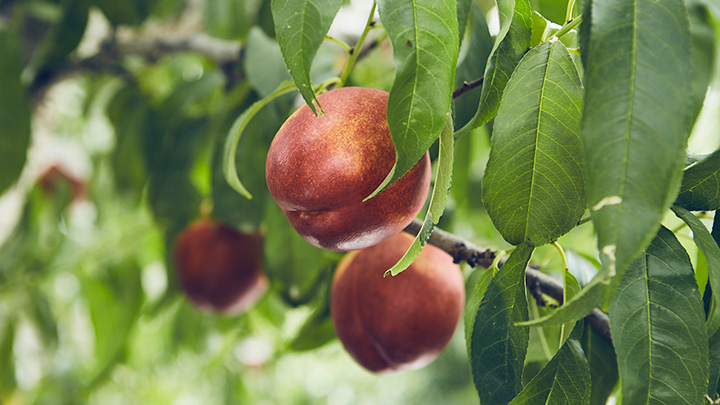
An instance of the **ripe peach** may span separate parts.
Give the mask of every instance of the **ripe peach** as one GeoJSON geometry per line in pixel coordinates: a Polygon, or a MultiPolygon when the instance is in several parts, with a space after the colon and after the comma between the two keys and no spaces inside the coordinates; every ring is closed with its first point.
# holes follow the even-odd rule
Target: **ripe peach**
{"type": "Polygon", "coordinates": [[[187,297],[198,307],[224,313],[239,313],[257,301],[269,285],[262,269],[263,251],[263,240],[261,234],[241,233],[219,221],[199,220],[182,231],[176,241],[174,250],[175,266],[179,282],[187,297]]]}
{"type": "Polygon", "coordinates": [[[337,335],[347,351],[361,365],[374,373],[384,373],[420,368],[431,362],[445,349],[452,337],[462,315],[465,301],[464,281],[460,270],[449,254],[434,246],[426,245],[420,255],[408,269],[394,277],[390,276],[384,277],[384,272],[397,262],[414,240],[409,234],[403,232],[372,247],[349,253],[341,260],[334,277],[331,293],[331,314],[337,335]]]}
{"type": "Polygon", "coordinates": [[[343,251],[361,249],[373,245],[398,233],[416,217],[428,194],[431,174],[429,157],[427,153],[404,177],[370,200],[363,202],[384,180],[395,164],[395,150],[386,119],[388,93],[375,89],[351,87],[334,89],[317,97],[326,115],[316,117],[306,105],[297,110],[281,127],[270,146],[266,164],[266,178],[269,191],[296,231],[309,243],[327,250],[343,251]]]}

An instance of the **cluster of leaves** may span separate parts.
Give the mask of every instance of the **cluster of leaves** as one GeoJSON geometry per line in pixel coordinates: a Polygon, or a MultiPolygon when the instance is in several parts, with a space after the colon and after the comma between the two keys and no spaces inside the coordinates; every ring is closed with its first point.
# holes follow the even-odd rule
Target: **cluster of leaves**
{"type": "MultiPolygon", "coordinates": [[[[696,159],[683,152],[716,68],[720,9],[709,1],[547,0],[497,0],[498,32],[491,37],[486,12],[492,4],[467,0],[383,0],[368,6],[367,23],[354,48],[324,40],[343,0],[219,0],[205,2],[206,33],[242,45],[237,60],[219,62],[211,57],[177,53],[157,61],[155,55],[117,55],[113,47],[89,64],[76,53],[93,12],[101,12],[113,28],[141,29],[148,18],[172,22],[186,9],[185,1],[0,0],[0,163],[0,193],[22,179],[35,107],[47,87],[70,69],[81,70],[89,94],[84,113],[99,105],[115,132],[115,147],[94,154],[90,199],[98,208],[96,229],[121,229],[121,241],[114,232],[96,232],[89,247],[80,243],[65,226],[67,202],[49,202],[36,191],[28,191],[22,221],[0,251],[0,365],[0,399],[11,397],[17,388],[13,359],[18,325],[28,318],[49,338],[46,347],[62,346],[63,315],[72,305],[58,301],[53,287],[72,273],[93,327],[93,358],[77,370],[66,370],[33,399],[60,398],[83,401],[122,363],[131,365],[159,357],[140,347],[133,326],[148,319],[163,319],[168,342],[160,358],[170,362],[184,346],[200,352],[211,331],[236,339],[258,326],[251,322],[200,314],[180,302],[169,256],[176,234],[200,215],[211,215],[241,229],[266,230],[265,265],[273,292],[254,311],[261,323],[280,327],[288,308],[305,307],[315,309],[284,347],[295,352],[315,349],[333,339],[326,291],[337,255],[309,247],[291,228],[266,191],[263,162],[273,135],[294,107],[293,90],[319,114],[316,94],[333,86],[352,85],[379,87],[389,91],[388,120],[396,148],[397,164],[376,193],[402,176],[437,141],[435,186],[422,231],[404,259],[390,271],[395,275],[412,261],[437,223],[449,229],[471,226],[476,237],[514,248],[500,269],[473,272],[465,318],[465,334],[472,375],[481,403],[604,403],[615,390],[625,402],[697,403],[717,399],[720,385],[720,229],[715,219],[711,232],[694,212],[720,210],[720,152],[696,159]],[[578,282],[577,257],[569,254],[560,266],[565,294],[557,309],[538,308],[525,289],[525,270],[533,255],[589,221],[596,235],[580,241],[600,259],[582,260],[595,276],[578,282]],[[142,280],[150,263],[164,262],[169,285],[160,297],[151,299],[142,280]],[[670,211],[693,231],[696,267],[675,234],[662,225],[670,211]],[[612,343],[581,321],[595,307],[609,312],[612,343]],[[482,77],[482,85],[453,99],[453,90],[482,77]],[[368,42],[378,49],[359,58],[368,42]],[[548,338],[560,340],[559,350],[549,348],[548,338]],[[135,236],[151,229],[146,240],[135,236]]],[[[224,402],[247,401],[247,388],[226,381],[224,402]]]]}
{"type": "MultiPolygon", "coordinates": [[[[558,30],[525,0],[498,1],[499,29],[484,65],[483,83],[473,116],[454,135],[461,138],[477,127],[492,121],[490,152],[482,181],[482,202],[496,229],[515,249],[497,275],[482,278],[471,301],[466,329],[474,380],[482,403],[575,403],[604,402],[610,391],[590,381],[622,379],[622,399],[629,402],[697,403],[718,396],[717,346],[720,275],[718,245],[702,222],[690,212],[719,210],[716,152],[686,169],[685,146],[703,102],[715,60],[713,9],[701,2],[677,0],[660,3],[645,1],[585,1],[576,9],[572,0],[558,30]],[[601,265],[595,277],[581,288],[570,274],[565,276],[565,297],[562,307],[530,322],[523,274],[535,248],[553,242],[577,226],[587,208],[596,234],[601,265]],[[591,370],[592,352],[582,352],[583,327],[579,323],[553,358],[526,384],[522,384],[530,326],[563,326],[569,329],[596,307],[608,308],[618,369],[591,370]],[[690,227],[708,266],[702,274],[695,273],[687,253],[672,232],[660,226],[669,208],[690,227]],[[580,23],[577,35],[565,37],[580,23]]],[[[381,188],[402,176],[435,141],[440,138],[439,166],[430,208],[414,249],[391,272],[401,272],[426,240],[443,209],[453,160],[453,136],[449,126],[459,38],[474,7],[471,1],[379,1],[380,19],[392,44],[396,70],[387,113],[397,153],[396,165],[381,188]]],[[[309,78],[309,64],[341,2],[337,1],[310,1],[293,4],[273,2],[278,40],[295,83],[311,108],[316,101],[309,78]]],[[[463,74],[468,67],[460,65],[456,70],[463,74]]]]}

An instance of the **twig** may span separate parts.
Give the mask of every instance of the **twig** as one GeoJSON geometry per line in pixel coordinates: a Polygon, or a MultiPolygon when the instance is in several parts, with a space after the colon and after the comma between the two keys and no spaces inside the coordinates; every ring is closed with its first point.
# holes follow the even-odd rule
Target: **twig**
{"type": "Polygon", "coordinates": [[[477,87],[482,85],[484,78],[483,76],[478,79],[474,80],[470,82],[464,82],[462,86],[453,91],[453,95],[452,96],[454,100],[459,97],[465,93],[477,87]]]}
{"type": "MultiPolygon", "coordinates": [[[[478,247],[462,238],[436,227],[430,237],[428,242],[451,255],[456,263],[465,262],[474,267],[478,266],[485,268],[490,267],[495,257],[496,252],[478,247]]],[[[526,286],[541,307],[546,304],[542,294],[546,295],[561,303],[563,302],[563,288],[562,283],[539,271],[533,264],[526,269],[526,286]]],[[[609,326],[609,317],[603,312],[596,309],[584,318],[586,322],[602,336],[608,343],[612,343],[609,326]]],[[[405,228],[406,232],[417,235],[422,226],[422,220],[416,219],[405,228]]]]}
{"type": "Polygon", "coordinates": [[[174,36],[150,38],[132,38],[119,41],[113,36],[104,41],[99,52],[92,56],[68,62],[44,72],[39,72],[30,87],[34,105],[38,104],[48,89],[58,82],[82,73],[95,72],[93,73],[109,72],[130,77],[132,76],[125,71],[120,62],[124,56],[139,56],[149,61],[155,62],[164,55],[177,52],[189,52],[202,55],[216,62],[223,68],[242,62],[244,49],[240,43],[211,37],[204,34],[197,34],[190,36],[174,36]]]}

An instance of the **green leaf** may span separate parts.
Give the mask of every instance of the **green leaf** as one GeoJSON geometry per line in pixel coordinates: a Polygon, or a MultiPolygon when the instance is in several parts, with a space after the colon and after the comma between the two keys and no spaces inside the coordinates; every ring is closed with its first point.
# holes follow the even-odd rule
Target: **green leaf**
{"type": "Polygon", "coordinates": [[[689,131],[692,90],[690,69],[687,62],[691,59],[690,31],[683,0],[669,0],[661,2],[626,0],[609,0],[592,2],[591,19],[585,77],[586,92],[582,131],[585,148],[588,186],[588,203],[597,235],[601,261],[611,274],[620,274],[651,241],[665,212],[673,201],[679,188],[685,155],[684,150],[689,131]]]}
{"type": "Polygon", "coordinates": [[[484,271],[479,269],[475,271],[483,271],[476,284],[466,303],[464,313],[465,336],[466,344],[466,349],[469,354],[472,340],[472,335],[475,324],[475,319],[480,305],[491,281],[493,277],[493,269],[488,269],[484,271]]]}
{"type": "Polygon", "coordinates": [[[686,169],[683,174],[682,182],[680,191],[674,204],[691,211],[698,211],[715,210],[720,209],[720,150],[717,150],[710,155],[686,169]]]}
{"type": "Polygon", "coordinates": [[[310,77],[310,70],[312,62],[337,12],[342,4],[342,0],[272,0],[271,4],[276,36],[288,70],[301,94],[314,114],[318,114],[315,107],[317,100],[310,77]]]}
{"type": "MultiPolygon", "coordinates": [[[[531,2],[533,9],[539,11],[544,17],[553,22],[559,24],[565,24],[564,20],[567,9],[567,1],[561,0],[532,0],[531,2]]],[[[580,2],[575,2],[576,4],[580,2]]]]}
{"type": "Polygon", "coordinates": [[[131,330],[136,321],[142,301],[142,288],[140,278],[140,268],[134,263],[126,262],[104,268],[96,276],[83,276],[81,279],[84,295],[87,301],[95,334],[93,378],[98,378],[108,372],[115,363],[122,357],[131,330]]]}
{"type": "Polygon", "coordinates": [[[203,119],[194,119],[186,118],[166,127],[155,140],[158,144],[145,144],[146,148],[151,149],[153,154],[150,172],[147,197],[157,222],[166,230],[176,230],[183,227],[197,216],[201,200],[201,196],[191,181],[190,174],[196,155],[200,139],[207,129],[207,122],[203,119]]]}
{"type": "Polygon", "coordinates": [[[247,178],[247,187],[255,191],[254,199],[248,199],[231,187],[226,180],[224,173],[224,145],[229,128],[239,113],[248,108],[256,99],[250,96],[249,87],[244,90],[238,86],[225,99],[226,104],[219,113],[218,119],[222,120],[222,125],[217,128],[217,141],[213,152],[212,173],[212,185],[213,217],[217,217],[239,229],[259,229],[263,220],[266,204],[266,200],[269,196],[264,176],[257,173],[264,173],[265,167],[265,160],[270,143],[283,121],[284,116],[276,111],[278,106],[280,100],[276,100],[258,112],[254,119],[250,121],[245,131],[253,136],[241,137],[238,143],[235,161],[238,172],[245,173],[256,173],[247,178]]]}
{"type": "Polygon", "coordinates": [[[127,194],[139,199],[148,177],[147,168],[142,154],[137,152],[143,149],[143,144],[148,127],[152,127],[153,124],[148,122],[151,116],[149,103],[138,87],[130,85],[118,91],[107,107],[107,115],[115,129],[116,145],[111,155],[112,171],[118,190],[123,194],[127,194]]]}
{"type": "Polygon", "coordinates": [[[16,386],[15,375],[15,364],[13,352],[15,333],[15,319],[8,318],[0,330],[0,364],[4,364],[0,372],[0,398],[7,398],[14,390],[16,386]]]}
{"type": "MultiPolygon", "coordinates": [[[[466,82],[471,82],[479,79],[483,76],[488,58],[493,47],[493,39],[490,35],[482,8],[477,3],[473,2],[470,12],[468,24],[469,25],[468,36],[465,41],[469,43],[466,55],[456,69],[455,82],[454,88],[458,88],[466,82]]],[[[482,87],[478,87],[467,92],[453,101],[454,109],[454,125],[456,129],[466,124],[473,116],[478,108],[482,87]]]]}
{"type": "Polygon", "coordinates": [[[712,78],[714,62],[716,58],[715,33],[713,26],[713,20],[707,6],[702,4],[702,0],[686,0],[689,16],[692,45],[691,49],[692,53],[692,71],[693,75],[692,79],[693,101],[692,116],[693,122],[702,108],[709,85],[712,78]]]}
{"type": "Polygon", "coordinates": [[[228,184],[241,194],[247,198],[252,198],[252,196],[238,178],[236,163],[236,157],[238,145],[242,134],[250,122],[262,108],[275,98],[297,89],[292,81],[285,81],[278,86],[273,93],[262,99],[254,103],[236,119],[231,128],[226,139],[223,156],[223,171],[228,184]]]}
{"type": "Polygon", "coordinates": [[[588,363],[580,343],[584,325],[581,321],[574,329],[573,333],[565,342],[548,364],[536,375],[510,403],[515,405],[526,404],[556,404],[560,405],[571,404],[590,404],[591,375],[588,363]]]}
{"type": "Polygon", "coordinates": [[[459,41],[459,45],[462,45],[469,18],[473,7],[473,5],[478,5],[471,0],[457,0],[456,4],[458,24],[459,41]]]}
{"type": "Polygon", "coordinates": [[[330,311],[330,295],[326,294],[319,306],[315,310],[308,318],[296,336],[289,345],[290,349],[297,351],[304,351],[313,350],[324,345],[334,339],[336,335],[330,311]]]}
{"type": "Polygon", "coordinates": [[[391,274],[395,276],[409,267],[419,255],[430,236],[434,227],[438,222],[442,215],[447,201],[447,197],[450,189],[453,168],[454,148],[454,142],[452,121],[448,116],[445,127],[441,135],[440,140],[439,155],[437,161],[437,170],[435,182],[428,209],[421,230],[416,236],[413,242],[401,259],[391,268],[385,272],[385,275],[391,274]]]}
{"type": "Polygon", "coordinates": [[[543,36],[546,30],[549,30],[548,26],[551,22],[546,19],[541,14],[534,10],[532,13],[532,20],[533,22],[532,27],[532,31],[530,45],[532,48],[538,45],[542,42],[543,36]]]}
{"type": "Polygon", "coordinates": [[[245,47],[245,54],[244,65],[248,80],[254,90],[256,90],[261,97],[268,97],[282,82],[291,79],[283,64],[283,58],[279,45],[274,39],[270,38],[258,27],[254,27],[250,30],[245,47]]]}
{"type": "Polygon", "coordinates": [[[610,329],[617,354],[622,386],[623,403],[637,403],[698,404],[703,402],[708,380],[708,341],[701,298],[697,289],[690,260],[682,246],[667,228],[661,228],[657,236],[648,247],[625,271],[610,307],[610,329]]]}
{"type": "Polygon", "coordinates": [[[0,84],[0,126],[1,130],[0,141],[0,195],[16,182],[25,164],[30,138],[30,122],[31,112],[27,92],[21,82],[21,75],[23,70],[21,45],[19,39],[13,34],[0,31],[0,84]]]}
{"type": "Polygon", "coordinates": [[[552,242],[575,226],[585,210],[585,189],[583,149],[579,133],[582,113],[582,86],[570,54],[560,41],[538,45],[525,55],[508,82],[494,125],[490,155],[483,181],[483,202],[495,226],[506,240],[513,245],[524,243],[537,246],[552,242]]]}
{"type": "Polygon", "coordinates": [[[709,340],[709,363],[710,367],[708,391],[708,395],[712,398],[717,399],[720,394],[720,329],[713,334],[709,340]]]}
{"type": "Polygon", "coordinates": [[[522,326],[516,326],[516,323],[528,319],[528,313],[525,283],[525,270],[534,248],[523,244],[516,247],[506,262],[491,281],[477,311],[472,332],[469,355],[473,379],[482,404],[506,404],[521,390],[523,365],[528,345],[529,335],[529,328],[522,326]]]}
{"type": "Polygon", "coordinates": [[[594,328],[585,323],[585,329],[582,341],[582,347],[590,367],[591,381],[591,388],[590,405],[605,405],[609,397],[614,390],[618,382],[618,369],[616,357],[613,346],[602,337],[594,328]]]}
{"type": "Polygon", "coordinates": [[[100,9],[113,26],[124,25],[129,25],[136,26],[143,22],[149,15],[152,8],[157,1],[155,0],[134,0],[119,2],[115,0],[93,0],[94,4],[100,9]]]}
{"type": "Polygon", "coordinates": [[[265,235],[264,252],[264,259],[265,271],[273,285],[277,286],[283,299],[290,305],[295,306],[306,304],[311,301],[320,286],[324,276],[322,270],[327,266],[326,254],[323,250],[308,244],[293,229],[278,206],[271,198],[267,200],[265,212],[265,222],[267,229],[273,230],[265,235]]]}
{"type": "Polygon", "coordinates": [[[67,57],[70,53],[76,49],[82,38],[87,24],[89,13],[89,0],[61,0],[61,7],[62,13],[57,21],[53,25],[48,33],[43,39],[39,47],[33,56],[33,60],[32,64],[37,71],[43,71],[46,67],[50,69],[67,57]]]}
{"type": "Polygon", "coordinates": [[[379,15],[391,41],[396,69],[395,80],[388,100],[387,117],[396,152],[396,164],[385,180],[372,195],[376,194],[399,179],[415,165],[439,136],[445,126],[451,105],[456,63],[458,55],[458,34],[456,2],[452,0],[386,0],[379,3],[379,15]]]}
{"type": "Polygon", "coordinates": [[[457,132],[455,136],[460,136],[475,128],[488,122],[496,115],[506,85],[518,62],[530,46],[532,27],[531,9],[527,0],[500,0],[498,6],[500,29],[495,39],[495,44],[486,65],[480,101],[477,112],[470,122],[457,132]]]}
{"type": "Polygon", "coordinates": [[[674,213],[688,225],[692,231],[693,236],[695,243],[703,254],[707,262],[708,272],[708,281],[713,292],[713,299],[714,303],[711,307],[711,311],[708,315],[707,324],[707,335],[713,335],[720,327],[720,294],[716,293],[720,291],[720,248],[704,224],[695,216],[684,208],[678,207],[673,207],[674,213]]]}
{"type": "Polygon", "coordinates": [[[242,39],[245,35],[250,24],[245,4],[247,0],[214,0],[205,3],[205,28],[207,33],[211,36],[228,39],[242,39]]]}
{"type": "Polygon", "coordinates": [[[559,326],[563,324],[581,319],[602,304],[605,291],[605,286],[606,274],[598,273],[593,280],[569,300],[549,314],[536,319],[524,322],[519,322],[518,325],[525,326],[559,326]]]}

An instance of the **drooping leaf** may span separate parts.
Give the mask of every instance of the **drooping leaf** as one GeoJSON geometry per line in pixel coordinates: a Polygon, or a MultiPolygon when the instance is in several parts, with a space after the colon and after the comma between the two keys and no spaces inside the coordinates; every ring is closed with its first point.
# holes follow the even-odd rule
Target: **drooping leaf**
{"type": "Polygon", "coordinates": [[[413,242],[401,259],[391,268],[385,272],[385,275],[391,274],[395,276],[409,267],[419,255],[430,236],[434,227],[438,222],[444,211],[451,183],[454,153],[454,141],[452,128],[452,121],[448,115],[445,127],[440,137],[439,155],[437,161],[437,171],[428,210],[425,217],[421,230],[416,236],[413,242]]]}
{"type": "Polygon", "coordinates": [[[23,70],[21,45],[19,39],[14,35],[8,32],[0,31],[0,84],[0,144],[0,195],[18,180],[25,163],[30,139],[30,118],[31,114],[27,92],[21,82],[21,75],[23,70]]]}
{"type": "Polygon", "coordinates": [[[585,187],[583,150],[579,132],[582,113],[582,87],[574,63],[564,45],[558,41],[538,45],[524,56],[507,84],[494,126],[490,156],[483,181],[483,202],[495,226],[508,242],[515,245],[522,243],[537,246],[551,242],[574,227],[585,210],[585,187]]]}
{"type": "MultiPolygon", "coordinates": [[[[559,0],[532,0],[531,2],[533,9],[538,11],[547,19],[557,24],[563,24],[567,22],[564,20],[567,9],[567,1],[559,0]]],[[[578,5],[579,1],[574,4],[578,5]]]]}
{"type": "Polygon", "coordinates": [[[254,103],[243,112],[234,122],[227,136],[224,147],[223,158],[223,170],[227,183],[239,193],[247,198],[253,197],[241,182],[238,176],[236,162],[237,149],[241,136],[250,122],[260,110],[272,100],[296,89],[295,85],[290,81],[284,81],[268,96],[254,103]]]}
{"type": "Polygon", "coordinates": [[[707,334],[711,337],[720,327],[720,295],[716,293],[720,291],[720,248],[704,224],[695,216],[687,210],[679,207],[672,207],[675,214],[685,222],[691,229],[695,243],[703,254],[706,260],[708,269],[708,281],[712,289],[714,302],[708,315],[707,322],[707,334]]]}
{"type": "Polygon", "coordinates": [[[127,344],[127,339],[138,315],[142,299],[142,288],[140,278],[140,268],[134,263],[122,263],[104,268],[102,273],[94,277],[85,276],[81,279],[83,287],[84,295],[87,300],[95,336],[94,355],[95,359],[93,377],[97,378],[101,375],[108,373],[110,367],[122,357],[127,344]]]}
{"type": "Polygon", "coordinates": [[[659,226],[664,213],[674,199],[679,188],[685,155],[684,149],[688,135],[692,92],[690,68],[688,62],[691,58],[690,32],[684,0],[670,0],[660,3],[651,1],[610,0],[592,2],[590,33],[588,40],[585,79],[586,92],[582,131],[587,160],[588,198],[603,266],[609,269],[610,274],[621,273],[638,254],[648,245],[659,226]]]}
{"type": "Polygon", "coordinates": [[[148,188],[148,199],[155,218],[162,228],[172,231],[181,228],[194,219],[198,214],[201,197],[190,178],[190,171],[194,163],[200,139],[207,127],[206,119],[194,119],[186,118],[160,132],[156,140],[160,146],[151,144],[145,147],[153,150],[154,162],[150,167],[150,174],[148,188]]]}
{"type": "Polygon", "coordinates": [[[393,54],[396,67],[395,81],[390,92],[387,109],[388,123],[396,151],[396,162],[390,174],[372,195],[380,191],[400,178],[414,166],[439,136],[445,126],[450,109],[458,51],[458,31],[456,2],[451,0],[386,0],[379,3],[379,14],[393,47],[393,54]]]}
{"type": "Polygon", "coordinates": [[[692,45],[691,49],[692,53],[692,83],[693,103],[691,117],[692,121],[697,117],[703,104],[711,80],[716,59],[715,32],[711,15],[707,5],[702,4],[702,0],[687,0],[687,5],[689,16],[692,45]]]}
{"type": "Polygon", "coordinates": [[[132,0],[120,2],[113,0],[93,0],[94,4],[98,7],[113,26],[124,25],[136,26],[143,22],[149,15],[157,0],[132,0]]]}
{"type": "Polygon", "coordinates": [[[466,303],[464,313],[465,338],[466,342],[466,349],[469,353],[472,340],[472,335],[475,324],[475,319],[480,305],[483,299],[489,285],[493,277],[493,269],[487,269],[482,274],[477,281],[466,303]]]}
{"type": "Polygon", "coordinates": [[[515,397],[522,387],[522,372],[529,339],[529,328],[514,324],[528,319],[528,313],[525,283],[525,269],[534,249],[527,245],[523,244],[516,247],[506,262],[491,281],[479,306],[475,316],[470,345],[469,355],[474,383],[480,398],[480,403],[496,404],[507,403],[515,397]]]}
{"type": "Polygon", "coordinates": [[[684,171],[680,191],[674,204],[691,211],[696,211],[715,210],[720,209],[720,150],[717,150],[707,157],[691,166],[684,171]]]}
{"type": "Polygon", "coordinates": [[[602,337],[599,334],[596,330],[589,325],[585,323],[585,331],[582,340],[582,347],[588,362],[590,368],[591,380],[591,387],[590,405],[605,405],[609,397],[614,390],[618,382],[618,369],[616,356],[613,346],[602,337]]]}
{"type": "MultiPolygon", "coordinates": [[[[479,5],[473,2],[469,15],[468,26],[468,37],[464,40],[469,42],[467,53],[456,69],[455,82],[455,89],[461,86],[466,82],[472,82],[482,78],[488,58],[493,47],[493,39],[490,35],[484,13],[479,5]]],[[[478,86],[462,95],[453,101],[454,111],[454,125],[455,129],[462,127],[473,117],[478,108],[482,86],[478,86]]]]}
{"type": "Polygon", "coordinates": [[[6,319],[6,320],[0,329],[0,364],[4,365],[0,371],[0,398],[7,398],[14,390],[16,386],[15,371],[15,363],[13,353],[15,334],[15,319],[6,319]]]}
{"type": "Polygon", "coordinates": [[[498,6],[500,29],[495,39],[495,43],[486,66],[480,100],[476,114],[466,125],[457,132],[455,136],[460,136],[475,128],[488,122],[494,117],[498,110],[505,87],[518,62],[530,46],[532,27],[531,9],[527,0],[500,0],[498,6]]]}
{"type": "Polygon", "coordinates": [[[616,351],[621,379],[623,403],[642,403],[695,404],[702,403],[707,390],[708,372],[708,339],[704,320],[705,316],[701,298],[697,289],[689,257],[682,246],[667,228],[660,228],[657,236],[648,247],[626,270],[619,285],[610,308],[610,328],[616,351]]]}
{"type": "Polygon", "coordinates": [[[225,140],[230,127],[238,114],[245,110],[256,101],[256,97],[249,97],[247,93],[238,88],[236,93],[225,98],[227,105],[217,114],[224,114],[226,118],[221,118],[223,122],[217,129],[217,140],[213,154],[212,175],[212,187],[213,215],[240,229],[258,229],[263,221],[266,200],[269,196],[264,176],[265,160],[271,140],[281,125],[284,117],[279,114],[276,107],[278,103],[273,103],[258,112],[255,118],[248,123],[247,130],[250,136],[241,137],[237,145],[235,156],[235,165],[238,171],[247,175],[247,187],[255,192],[252,199],[248,199],[230,186],[226,180],[224,172],[224,166],[225,140]],[[237,98],[233,102],[230,98],[237,98]]]}
{"type": "Polygon", "coordinates": [[[253,89],[259,93],[261,97],[267,97],[284,81],[291,79],[283,64],[283,58],[278,44],[275,40],[270,38],[258,27],[252,27],[249,32],[245,47],[245,55],[244,64],[246,73],[249,81],[253,89]]]}
{"type": "Polygon", "coordinates": [[[90,0],[62,0],[61,16],[54,23],[44,38],[33,56],[32,66],[43,76],[45,69],[51,69],[58,63],[68,56],[79,44],[84,34],[88,19],[89,13],[90,0]]]}
{"type": "Polygon", "coordinates": [[[303,351],[312,350],[322,346],[329,342],[337,336],[334,328],[330,311],[330,295],[326,294],[322,299],[320,303],[313,313],[308,318],[295,337],[289,344],[290,349],[297,351],[303,351]]]}
{"type": "Polygon", "coordinates": [[[549,26],[551,23],[542,15],[535,10],[532,13],[532,22],[533,20],[531,37],[530,46],[534,47],[538,45],[542,42],[544,32],[550,29],[549,26]]]}
{"type": "Polygon", "coordinates": [[[515,405],[552,404],[562,405],[567,404],[590,404],[591,376],[589,366],[580,342],[583,331],[583,324],[581,321],[574,329],[572,334],[565,342],[548,364],[536,375],[510,403],[515,405]]]}
{"type": "Polygon", "coordinates": [[[456,4],[458,24],[459,42],[460,46],[463,42],[464,36],[470,17],[471,9],[475,3],[471,0],[457,0],[456,4]]]}
{"type": "Polygon", "coordinates": [[[111,155],[112,171],[116,185],[121,194],[130,196],[139,199],[148,177],[148,172],[143,155],[137,152],[142,150],[146,132],[152,131],[153,123],[148,122],[151,108],[147,100],[138,87],[129,85],[118,92],[107,106],[107,115],[115,130],[116,145],[111,155]]]}
{"type": "Polygon", "coordinates": [[[215,37],[230,39],[242,39],[247,32],[248,27],[250,23],[245,4],[247,0],[214,0],[205,3],[205,28],[207,33],[215,37]]]}
{"type": "Polygon", "coordinates": [[[316,105],[317,101],[310,77],[310,70],[312,62],[332,22],[342,3],[342,0],[272,0],[271,5],[276,37],[288,70],[301,94],[312,111],[317,115],[316,105]]]}
{"type": "Polygon", "coordinates": [[[720,329],[713,334],[709,340],[709,362],[710,368],[709,377],[708,394],[711,398],[716,399],[720,396],[720,329]]]}
{"type": "Polygon", "coordinates": [[[265,236],[264,253],[265,271],[273,285],[277,286],[283,299],[290,305],[297,306],[310,302],[320,286],[319,282],[322,281],[323,271],[327,263],[324,251],[309,244],[300,237],[291,226],[278,206],[271,198],[267,200],[265,212],[265,222],[268,229],[273,229],[265,236]]]}

